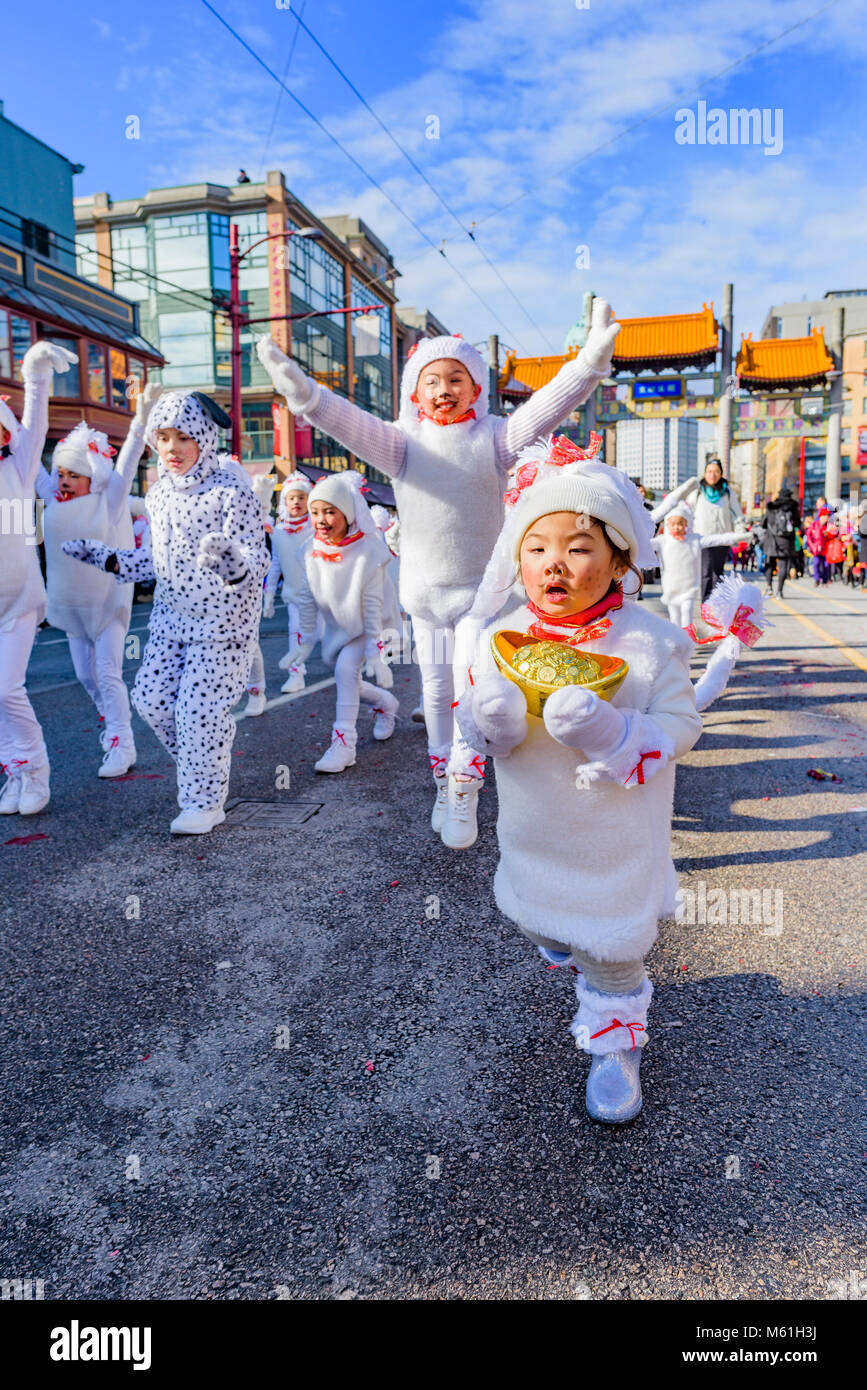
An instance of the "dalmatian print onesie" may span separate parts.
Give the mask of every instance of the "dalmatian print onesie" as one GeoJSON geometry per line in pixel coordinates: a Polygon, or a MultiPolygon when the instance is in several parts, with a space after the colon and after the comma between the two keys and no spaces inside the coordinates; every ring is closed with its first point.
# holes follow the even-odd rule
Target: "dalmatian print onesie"
{"type": "MultiPolygon", "coordinates": [[[[260,590],[269,563],[261,507],[251,487],[237,470],[224,467],[217,455],[218,429],[194,395],[175,391],[164,393],[151,414],[147,438],[154,448],[158,429],[175,428],[194,438],[200,450],[197,462],[185,475],[174,475],[159,461],[159,479],[147,494],[152,550],[116,551],[120,582],[156,580],[148,644],[132,692],[132,704],[177,762],[178,801],[182,811],[221,808],[228,793],[231,750],[237,726],[231,712],[244,690],[258,633],[260,590]]],[[[84,551],[78,557],[105,566],[108,548],[75,542],[84,551]]]]}

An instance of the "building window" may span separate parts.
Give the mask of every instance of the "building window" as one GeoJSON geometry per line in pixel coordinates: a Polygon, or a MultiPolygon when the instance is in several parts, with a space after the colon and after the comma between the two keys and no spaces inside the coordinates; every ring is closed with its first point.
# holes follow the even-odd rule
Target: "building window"
{"type": "MultiPolygon", "coordinates": [[[[63,373],[55,372],[53,379],[52,394],[53,398],[80,399],[80,378],[79,361],[77,360],[63,373]]],[[[78,358],[80,344],[78,339],[56,333],[46,328],[40,335],[42,341],[47,341],[60,346],[72,353],[78,358]]]]}
{"type": "Polygon", "coordinates": [[[92,231],[81,231],[76,234],[75,240],[76,258],[76,272],[80,277],[94,281],[98,278],[97,273],[96,234],[92,231]]]}
{"type": "Polygon", "coordinates": [[[117,226],[111,228],[111,247],[113,266],[113,287],[115,292],[134,302],[140,302],[149,298],[150,292],[147,235],[147,229],[142,226],[117,226]]]}
{"type": "Polygon", "coordinates": [[[208,312],[187,310],[180,312],[158,314],[158,327],[160,347],[167,364],[162,370],[162,384],[170,386],[202,386],[214,382],[212,318],[208,312]]]}
{"type": "Polygon", "coordinates": [[[159,286],[160,291],[170,293],[174,288],[210,290],[209,220],[205,212],[153,218],[152,224],[154,243],[155,271],[159,277],[165,277],[165,283],[159,286]]]}
{"type": "Polygon", "coordinates": [[[270,403],[246,405],[242,411],[241,456],[243,460],[273,458],[273,419],[270,403]]]}
{"type": "Polygon", "coordinates": [[[144,363],[138,359],[129,356],[127,370],[127,396],[128,408],[134,408],[136,398],[145,384],[146,374],[144,363]]]}
{"type": "Polygon", "coordinates": [[[0,309],[0,377],[8,379],[12,378],[11,355],[11,345],[8,312],[4,309],[0,309]]]}
{"type": "Polygon", "coordinates": [[[843,416],[851,416],[852,412],[852,403],[851,399],[843,401],[842,412],[843,416]]]}
{"type": "Polygon", "coordinates": [[[22,217],[21,221],[22,231],[22,242],[25,247],[48,259],[57,259],[56,235],[53,230],[43,224],[22,217]]]}
{"type": "MultiPolygon", "coordinates": [[[[355,355],[355,401],[362,407],[385,419],[393,419],[392,390],[392,347],[390,310],[386,308],[372,310],[370,315],[352,315],[352,324],[355,355]],[[379,331],[374,331],[371,321],[375,317],[379,331]]],[[[371,289],[353,276],[351,284],[352,306],[382,302],[371,289]]]]}
{"type": "Polygon", "coordinates": [[[842,442],[848,444],[851,438],[851,431],[848,427],[841,430],[841,438],[842,442]]]}
{"type": "Polygon", "coordinates": [[[108,354],[110,372],[111,394],[111,405],[121,409],[128,409],[126,393],[126,365],[125,354],[118,349],[110,348],[108,354]]]}
{"type": "Polygon", "coordinates": [[[16,380],[21,381],[21,363],[26,352],[31,345],[33,338],[33,326],[31,320],[14,314],[8,313],[9,331],[9,340],[11,348],[11,376],[16,380]]]}
{"type": "Polygon", "coordinates": [[[87,347],[88,375],[88,393],[90,400],[102,404],[107,404],[105,350],[102,346],[88,342],[87,347]]]}

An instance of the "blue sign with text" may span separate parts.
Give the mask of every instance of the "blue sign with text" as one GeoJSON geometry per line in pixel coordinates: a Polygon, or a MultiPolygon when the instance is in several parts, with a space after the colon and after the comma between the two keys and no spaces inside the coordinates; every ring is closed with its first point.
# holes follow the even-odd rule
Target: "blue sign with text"
{"type": "Polygon", "coordinates": [[[683,396],[683,384],[681,379],[670,379],[668,380],[646,381],[634,381],[633,386],[633,399],[657,399],[683,396]]]}

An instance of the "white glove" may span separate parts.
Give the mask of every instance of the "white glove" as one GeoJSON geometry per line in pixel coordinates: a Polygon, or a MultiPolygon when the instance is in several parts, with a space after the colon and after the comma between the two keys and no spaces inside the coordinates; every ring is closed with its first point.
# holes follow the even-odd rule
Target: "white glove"
{"type": "Polygon", "coordinates": [[[137,424],[144,427],[151,412],[163,389],[159,383],[149,381],[137,395],[135,403],[135,419],[137,424]]]}
{"type": "Polygon", "coordinates": [[[219,532],[213,532],[205,535],[200,541],[197,563],[200,568],[213,570],[226,584],[235,584],[245,576],[248,570],[247,562],[237,542],[224,536],[219,532]]]}
{"type": "Polygon", "coordinates": [[[62,542],[61,548],[63,553],[75,559],[91,565],[102,571],[117,573],[117,562],[115,552],[112,548],[98,541],[85,539],[75,539],[62,542]],[[115,562],[109,570],[107,563],[110,559],[115,562]]]}
{"type": "Polygon", "coordinates": [[[256,349],[259,360],[271,379],[276,390],[285,397],[288,407],[293,414],[303,413],[304,408],[312,403],[318,391],[317,383],[308,378],[301,368],[279,348],[272,338],[265,336],[258,340],[256,349]]]}
{"type": "Polygon", "coordinates": [[[489,752],[494,756],[503,756],[522,743],[527,733],[527,707],[524,695],[516,683],[497,673],[490,673],[478,679],[472,689],[470,712],[472,721],[485,740],[486,747],[483,751],[489,752]]]}
{"type": "Polygon", "coordinates": [[[315,637],[306,638],[302,637],[301,642],[291,648],[278,662],[279,669],[288,670],[292,667],[306,662],[312,653],[315,643],[315,637]]]}
{"type": "Polygon", "coordinates": [[[602,374],[607,375],[611,372],[611,359],[615,340],[620,330],[620,324],[612,322],[612,312],[609,304],[602,299],[597,298],[593,301],[590,330],[580,355],[585,365],[602,374]]]}
{"type": "Polygon", "coordinates": [[[263,617],[267,619],[273,617],[275,612],[275,598],[273,593],[266,592],[263,596],[263,607],[262,611],[263,617]]]}
{"type": "Polygon", "coordinates": [[[21,374],[23,379],[49,379],[55,371],[61,373],[68,371],[70,366],[77,363],[78,357],[66,349],[47,341],[41,341],[31,346],[25,354],[21,364],[21,374]]]}
{"type": "Polygon", "coordinates": [[[582,750],[590,761],[605,761],[621,746],[628,731],[628,720],[622,711],[579,685],[568,685],[557,690],[547,699],[543,712],[543,720],[548,731],[555,740],[568,747],[582,750]]]}

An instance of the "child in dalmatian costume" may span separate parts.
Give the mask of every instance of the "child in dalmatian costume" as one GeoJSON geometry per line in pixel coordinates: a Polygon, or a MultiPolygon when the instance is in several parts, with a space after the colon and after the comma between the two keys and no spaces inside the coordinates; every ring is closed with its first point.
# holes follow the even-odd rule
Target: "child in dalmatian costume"
{"type": "MultiPolygon", "coordinates": [[[[280,492],[277,521],[272,534],[272,560],[265,583],[263,606],[263,617],[270,618],[274,613],[276,593],[282,576],[282,597],[288,611],[289,649],[300,644],[299,594],[304,583],[304,557],[312,542],[313,530],[308,509],[308,498],[314,484],[301,472],[291,472],[285,479],[280,492]]],[[[281,688],[283,693],[297,693],[304,689],[307,665],[302,661],[290,665],[286,681],[281,688]]]]}
{"type": "Polygon", "coordinates": [[[231,710],[244,691],[257,636],[261,586],[269,563],[261,507],[250,485],[238,470],[224,466],[217,453],[218,427],[227,427],[229,419],[204,393],[168,391],[160,398],[150,417],[147,440],[157,451],[159,479],[147,494],[153,552],[115,550],[89,539],[63,543],[66,553],[117,575],[120,582],[156,577],[148,644],[132,691],[132,703],[177,762],[179,814],[171,824],[172,834],[204,834],[223,821],[236,723],[231,710]]]}
{"type": "Polygon", "coordinates": [[[504,527],[462,632],[472,650],[471,680],[458,705],[457,720],[469,742],[495,758],[500,858],[493,886],[496,903],[552,964],[575,962],[579,1008],[572,1026],[578,1044],[593,1057],[587,1085],[587,1110],[596,1120],[620,1124],[635,1117],[642,1105],[639,1071],[652,987],[644,971],[644,956],[656,938],[658,917],[675,912],[677,882],[670,851],[675,764],[696,742],[702,729],[689,674],[690,638],[631,599],[642,568],[653,568],[653,523],[630,479],[560,438],[523,453],[504,527]],[[523,690],[496,668],[489,643],[499,628],[626,660],[629,672],[609,704],[581,685],[568,684],[548,695],[540,717],[529,714],[523,690]]]}
{"type": "Polygon", "coordinates": [[[105,727],[100,736],[104,756],[98,774],[103,779],[124,775],[136,761],[128,692],[123,676],[124,647],[132,607],[133,583],[118,585],[111,575],[82,567],[62,550],[63,542],[85,534],[115,550],[132,548],[135,543],[128,493],[145,445],[145,424],[162,387],[149,383],[137,397],[134,417],[115,465],[107,436],[81,422],[54,447],[51,475],[43,468],[36,488],[46,505],[43,522],[47,578],[47,619],[51,625],[66,632],[75,673],[96,706],[105,727]]]}
{"type": "Polygon", "coordinates": [[[422,339],[410,352],[402,377],[399,416],[394,423],[382,421],[306,376],[270,339],[260,340],[257,351],[276,388],[294,411],[392,479],[401,525],[400,603],[411,618],[422,682],[429,760],[437,791],[430,824],[450,848],[469,848],[477,837],[476,809],[485,763],[482,751],[471,746],[455,731],[453,707],[467,662],[454,651],[455,625],[469,608],[502,523],[505,479],[521,448],[565,419],[610,371],[614,340],[619,329],[606,302],[596,299],[586,345],[555,377],[506,419],[488,415],[489,367],[479,352],[458,335],[422,339]]]}
{"type": "Polygon", "coordinates": [[[322,658],[334,670],[337,698],[331,745],[314,765],[316,772],[337,773],[356,764],[356,723],[360,700],[373,706],[373,738],[384,741],[392,736],[399,702],[387,688],[393,683],[391,673],[383,658],[383,606],[384,578],[389,556],[361,493],[364,479],[354,472],[346,471],[321,478],[310,493],[310,513],[314,531],[313,542],[304,552],[304,576],[298,595],[300,640],[280,663],[285,668],[307,660],[315,644],[317,616],[323,620],[322,658]],[[379,682],[377,686],[362,678],[362,668],[379,682]]]}
{"type": "MultiPolygon", "coordinates": [[[[661,571],[662,600],[668,610],[670,621],[680,628],[687,628],[692,621],[695,602],[700,593],[702,583],[701,560],[702,551],[711,547],[735,545],[742,538],[743,531],[700,536],[693,529],[693,512],[686,501],[681,501],[667,511],[664,530],[652,542],[659,559],[661,571]]],[[[696,480],[689,480],[696,487],[696,480]]]]}
{"type": "Polygon", "coordinates": [[[46,745],[25,688],[26,670],[37,629],[46,612],[46,595],[38,558],[35,488],[48,426],[48,406],[54,371],[66,372],[76,356],[44,340],[28,348],[20,365],[24,388],[24,407],[20,424],[4,398],[0,400],[0,507],[5,515],[0,540],[0,764],[7,777],[0,794],[0,814],[36,815],[50,800],[50,771],[46,745]]]}

